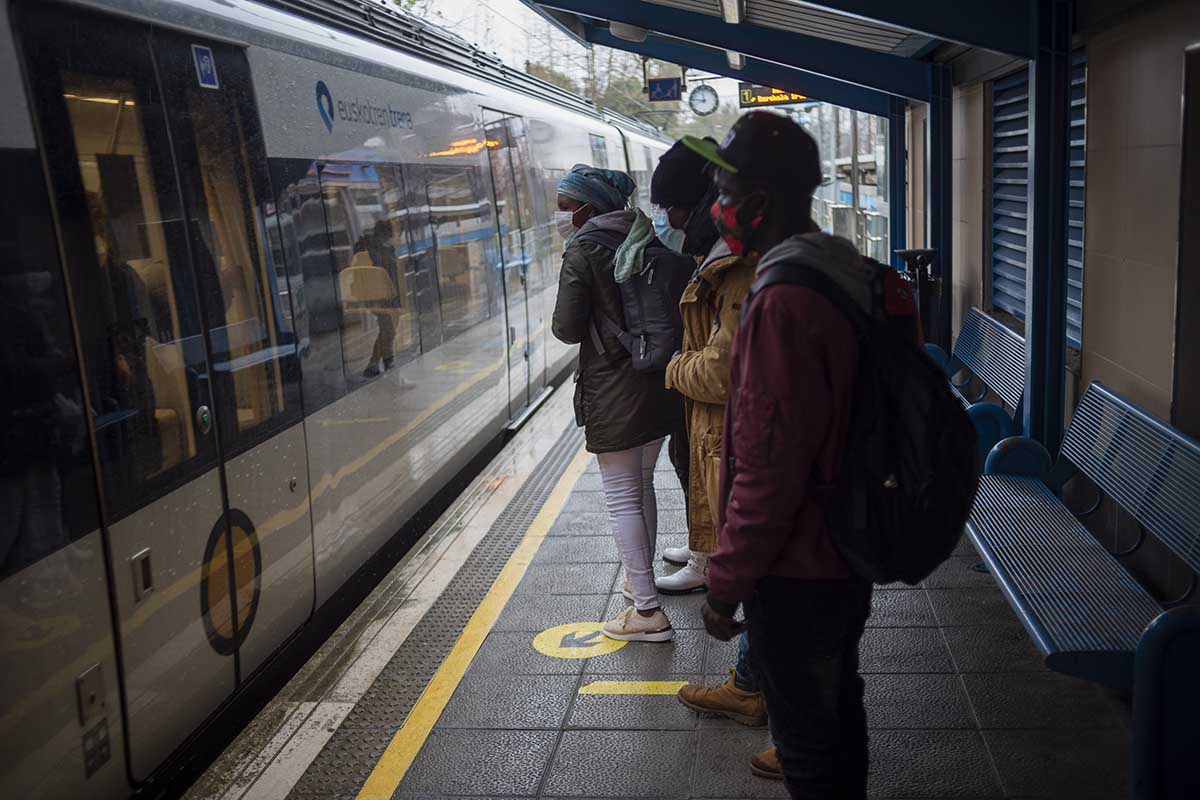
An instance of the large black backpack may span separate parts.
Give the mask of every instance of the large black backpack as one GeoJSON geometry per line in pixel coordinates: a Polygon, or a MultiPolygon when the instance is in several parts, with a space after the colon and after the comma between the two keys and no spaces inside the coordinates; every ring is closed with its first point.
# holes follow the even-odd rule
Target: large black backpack
{"type": "Polygon", "coordinates": [[[900,319],[894,313],[898,272],[871,260],[865,262],[873,267],[872,308],[870,315],[818,266],[783,262],[769,267],[755,280],[745,307],[766,287],[782,283],[805,286],[825,296],[852,324],[858,341],[859,362],[841,474],[823,477],[829,482],[817,490],[834,544],[856,574],[881,584],[896,582],[917,584],[948,558],[960,539],[978,487],[979,471],[975,430],[959,401],[952,395],[943,371],[923,352],[914,315],[900,319]]]}
{"type": "MultiPolygon", "coordinates": [[[[605,349],[599,334],[601,330],[617,338],[631,357],[633,369],[640,372],[664,371],[673,354],[682,346],[683,325],[679,304],[683,293],[695,269],[695,259],[674,252],[655,239],[644,251],[642,269],[618,285],[621,295],[624,324],[596,311],[589,327],[593,343],[599,352],[604,353],[605,349]]],[[[581,240],[595,242],[615,252],[625,238],[620,232],[606,229],[584,230],[576,237],[581,240]]]]}

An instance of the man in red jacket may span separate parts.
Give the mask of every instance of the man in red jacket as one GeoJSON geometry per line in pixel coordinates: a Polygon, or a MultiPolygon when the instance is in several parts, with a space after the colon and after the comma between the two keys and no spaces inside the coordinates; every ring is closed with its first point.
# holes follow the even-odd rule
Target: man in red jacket
{"type": "MultiPolygon", "coordinates": [[[[746,309],[732,348],[730,396],[724,427],[719,550],[711,557],[704,620],[709,634],[727,641],[744,627],[733,617],[739,605],[744,607],[751,661],[765,695],[773,738],[791,797],[809,800],[861,800],[865,798],[868,752],[862,681],[858,674],[858,646],[870,611],[871,583],[854,575],[838,552],[824,521],[818,492],[837,474],[844,452],[858,360],[858,345],[851,324],[819,291],[795,285],[775,284],[755,294],[746,309]]],[[[779,262],[818,264],[857,300],[864,264],[851,242],[821,233],[811,218],[811,196],[822,180],[817,145],[805,131],[787,118],[766,111],[743,115],[722,144],[707,155],[716,165],[720,195],[711,212],[733,253],[760,252],[759,273],[779,262]]]]}

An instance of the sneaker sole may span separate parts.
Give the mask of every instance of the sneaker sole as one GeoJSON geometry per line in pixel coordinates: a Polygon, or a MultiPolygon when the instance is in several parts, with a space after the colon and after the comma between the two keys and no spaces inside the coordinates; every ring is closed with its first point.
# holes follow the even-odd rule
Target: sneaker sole
{"type": "Polygon", "coordinates": [[[724,717],[732,720],[742,725],[755,728],[764,727],[767,725],[767,717],[752,717],[709,708],[697,705],[689,702],[682,697],[677,695],[679,702],[695,712],[724,717]]]}
{"type": "Polygon", "coordinates": [[[657,591],[661,594],[677,596],[702,592],[708,592],[707,585],[703,584],[692,588],[684,589],[673,589],[663,588],[656,585],[657,591]]]}
{"type": "Polygon", "coordinates": [[[673,628],[661,631],[625,634],[616,634],[602,630],[602,634],[607,638],[619,641],[634,642],[643,642],[660,643],[669,641],[674,638],[675,632],[673,628]]]}
{"type": "Polygon", "coordinates": [[[776,781],[781,781],[785,778],[782,772],[776,772],[763,769],[751,764],[751,770],[754,775],[763,778],[776,781]]]}
{"type": "Polygon", "coordinates": [[[687,566],[687,560],[675,560],[668,558],[664,555],[661,559],[666,563],[677,566],[687,566]]]}

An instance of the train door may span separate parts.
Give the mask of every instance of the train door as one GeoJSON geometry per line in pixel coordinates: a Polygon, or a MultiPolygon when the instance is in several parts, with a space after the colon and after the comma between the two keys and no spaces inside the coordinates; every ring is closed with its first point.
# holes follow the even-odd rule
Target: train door
{"type": "Polygon", "coordinates": [[[500,267],[502,272],[508,335],[509,405],[510,415],[515,417],[528,403],[530,398],[529,323],[527,284],[528,261],[518,188],[521,184],[513,162],[519,159],[510,134],[509,118],[491,110],[485,110],[485,134],[492,178],[496,223],[500,241],[500,267]]]}
{"type": "MultiPolygon", "coordinates": [[[[511,116],[506,119],[510,159],[514,176],[525,256],[523,263],[527,301],[529,385],[530,398],[534,401],[545,386],[546,372],[546,356],[544,344],[547,331],[546,279],[545,270],[548,259],[544,257],[544,238],[538,235],[535,194],[532,190],[534,179],[525,122],[521,117],[511,116]]],[[[548,210],[543,209],[542,219],[549,221],[552,217],[548,210]]],[[[548,308],[553,309],[553,297],[548,308]]]]}
{"type": "Polygon", "coordinates": [[[312,557],[294,345],[282,322],[280,293],[264,257],[259,175],[265,163],[255,123],[245,115],[249,89],[244,56],[238,51],[51,4],[26,7],[21,24],[79,336],[100,485],[122,667],[130,774],[144,780],[312,608],[312,557]]]}

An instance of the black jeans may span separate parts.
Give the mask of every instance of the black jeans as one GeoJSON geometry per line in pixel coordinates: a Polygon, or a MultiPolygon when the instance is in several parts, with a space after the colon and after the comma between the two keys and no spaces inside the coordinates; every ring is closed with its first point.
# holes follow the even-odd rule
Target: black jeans
{"type": "Polygon", "coordinates": [[[862,580],[815,581],[770,577],[761,580],[751,601],[746,604],[751,662],[766,700],[772,734],[790,796],[798,800],[864,800],[866,794],[868,747],[862,680],[858,673],[859,645],[870,610],[872,585],[862,580]]]}

